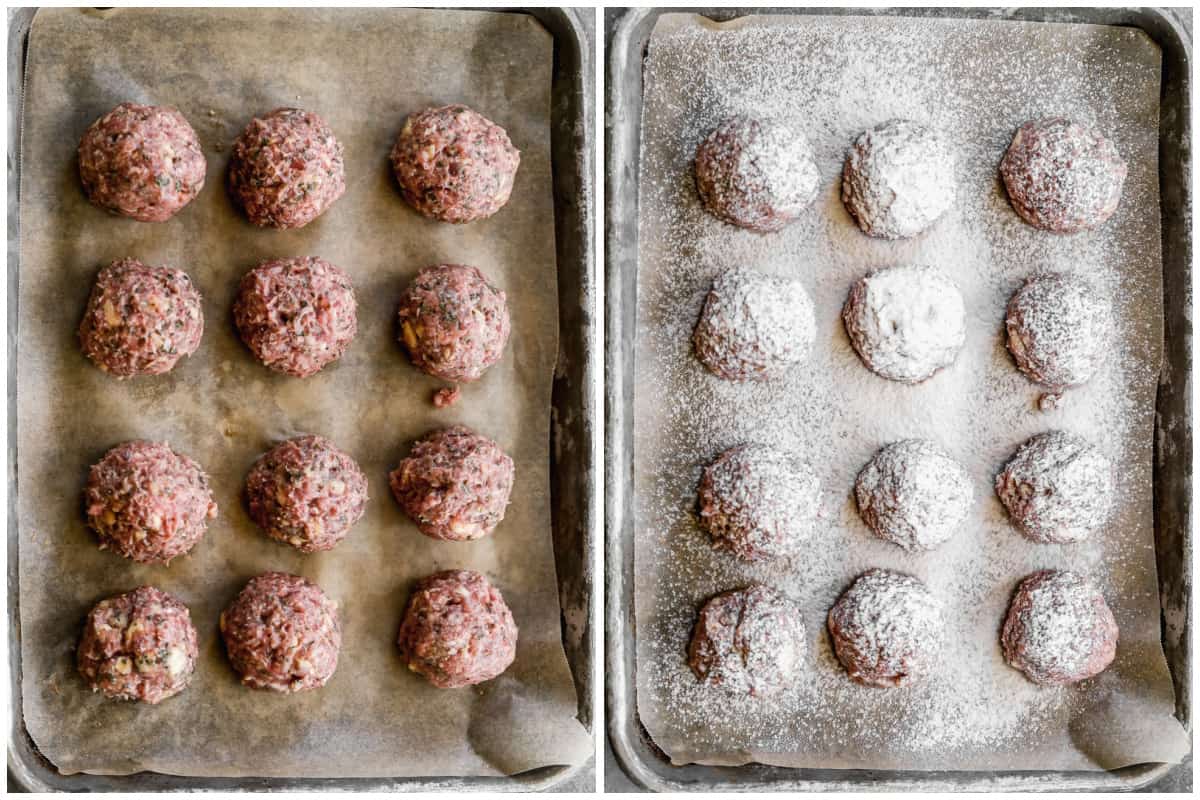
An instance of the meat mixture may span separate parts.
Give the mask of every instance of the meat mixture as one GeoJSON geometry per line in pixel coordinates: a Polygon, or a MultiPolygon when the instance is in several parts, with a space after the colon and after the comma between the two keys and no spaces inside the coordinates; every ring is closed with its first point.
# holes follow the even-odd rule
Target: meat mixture
{"type": "Polygon", "coordinates": [[[219,625],[229,659],[244,684],[251,687],[289,693],[318,688],[326,684],[336,670],[341,642],[341,629],[336,606],[317,585],[297,576],[278,572],[268,572],[251,579],[234,601],[220,616],[219,625]]]}
{"type": "Polygon", "coordinates": [[[443,264],[422,269],[405,291],[400,301],[398,313],[400,337],[414,366],[426,373],[447,381],[466,382],[478,380],[486,370],[500,359],[509,336],[511,325],[505,293],[489,283],[481,271],[474,267],[454,264],[443,264]]]}
{"type": "Polygon", "coordinates": [[[863,685],[878,687],[903,687],[920,680],[934,669],[942,651],[945,626],[941,604],[922,582],[912,576],[880,569],[872,569],[860,575],[835,603],[828,615],[828,627],[836,655],[852,680],[863,685]]]}
{"type": "Polygon", "coordinates": [[[514,481],[514,462],[495,442],[464,427],[458,426],[432,432],[416,442],[410,454],[390,475],[390,486],[396,500],[422,533],[432,538],[451,541],[472,541],[492,533],[503,518],[514,481]]]}
{"type": "Polygon", "coordinates": [[[171,218],[199,194],[205,184],[206,162],[196,133],[181,113],[173,107],[122,103],[92,124],[83,135],[78,148],[79,172],[84,191],[92,203],[111,212],[145,222],[162,222],[171,218]]]}
{"type": "Polygon", "coordinates": [[[280,108],[262,117],[253,119],[234,143],[228,177],[230,194],[252,223],[261,227],[291,229],[303,227],[326,211],[345,191],[343,147],[324,120],[314,113],[294,108],[280,108]]]}
{"type": "Polygon", "coordinates": [[[342,270],[316,256],[265,261],[242,278],[234,308],[235,322],[243,342],[264,365],[276,371],[296,377],[309,377],[342,356],[357,333],[357,303],[350,279],[342,270]]]}
{"type": "Polygon", "coordinates": [[[194,461],[176,453],[165,443],[131,441],[113,448],[97,463],[91,467],[85,493],[85,504],[88,523],[98,536],[101,549],[108,549],[137,562],[151,564],[169,564],[171,560],[190,551],[205,533],[208,520],[216,517],[218,512],[206,475],[194,461]]]}
{"type": "Polygon", "coordinates": [[[796,219],[816,198],[820,179],[813,152],[804,134],[777,120],[761,120],[741,115],[723,120],[698,146],[695,157],[695,180],[698,193],[707,210],[722,221],[761,233],[777,231],[796,219]]]}
{"type": "Polygon", "coordinates": [[[190,683],[198,655],[197,634],[187,607],[175,597],[154,587],[144,586],[132,591],[103,600],[89,612],[77,653],[77,667],[85,683],[94,691],[99,691],[111,698],[155,704],[182,691],[190,683]]]}
{"type": "Polygon", "coordinates": [[[398,639],[398,646],[408,668],[439,688],[457,688],[476,684],[493,679],[503,673],[515,660],[518,630],[512,615],[501,594],[482,574],[468,570],[449,570],[430,575],[418,582],[406,608],[398,639]]]}
{"type": "Polygon", "coordinates": [[[1012,600],[1003,625],[1001,640],[1005,660],[1034,683],[1051,686],[1075,683],[1093,677],[1106,669],[1114,659],[1118,640],[1118,629],[1114,616],[1099,591],[1083,576],[1068,571],[1044,570],[1028,576],[1020,584],[1012,600]]]}
{"type": "Polygon", "coordinates": [[[331,442],[319,436],[305,435],[282,442],[259,458],[247,476],[245,492],[251,518],[270,537],[307,553],[330,550],[346,536],[352,526],[362,518],[368,498],[366,477],[352,457],[339,449],[331,442]]]}
{"type": "Polygon", "coordinates": [[[101,369],[119,378],[162,374],[171,370],[182,357],[192,355],[200,344],[204,327],[201,297],[186,273],[178,269],[148,266],[135,259],[121,259],[101,269],[92,290],[78,333],[84,354],[101,369]]]}
{"type": "Polygon", "coordinates": [[[1103,292],[1081,277],[1060,273],[1045,273],[1029,278],[1013,296],[1008,304],[1006,318],[1007,346],[1017,365],[1028,378],[1058,394],[1066,388],[1086,383],[1104,363],[1114,341],[1112,305],[1103,292]]]}
{"type": "Polygon", "coordinates": [[[423,216],[451,223],[465,223],[489,217],[499,211],[509,199],[520,160],[520,153],[512,144],[505,130],[480,114],[464,105],[450,105],[421,111],[408,116],[391,152],[391,164],[404,199],[423,216]]]}
{"type": "Polygon", "coordinates": [[[701,682],[733,694],[766,697],[780,693],[795,683],[802,668],[806,650],[805,633],[798,605],[778,591],[763,585],[755,585],[744,589],[727,592],[711,598],[701,610],[688,651],[688,664],[701,682]]]}

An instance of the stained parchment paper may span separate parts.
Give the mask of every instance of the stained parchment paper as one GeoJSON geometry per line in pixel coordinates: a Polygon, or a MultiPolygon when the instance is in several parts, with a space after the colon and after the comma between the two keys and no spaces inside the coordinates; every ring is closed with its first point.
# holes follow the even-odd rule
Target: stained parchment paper
{"type": "Polygon", "coordinates": [[[659,18],[646,57],[641,165],[635,413],[635,589],[639,717],[674,763],[904,769],[1110,769],[1137,762],[1178,760],[1188,749],[1188,736],[1172,715],[1175,700],[1161,647],[1152,519],[1152,458],[1155,386],[1160,367],[1162,327],[1157,142],[1160,52],[1142,32],[1118,27],[890,18],[751,17],[725,24],[678,13],[659,18]],[[696,487],[703,466],[727,447],[747,441],[768,442],[806,454],[823,482],[823,522],[810,550],[791,563],[747,566],[712,548],[695,520],[696,487]],[[823,190],[802,221],[766,237],[725,225],[704,211],[695,194],[691,165],[696,145],[723,117],[738,113],[783,117],[808,136],[817,154],[823,190]],[[1102,229],[1068,238],[1037,231],[1015,216],[998,181],[997,165],[1016,128],[1028,118],[1065,114],[1094,125],[1114,140],[1130,167],[1120,210],[1102,229]],[[874,268],[910,262],[936,264],[958,282],[968,309],[967,341],[955,364],[917,387],[887,382],[864,369],[846,338],[839,315],[851,283],[874,268]],[[818,337],[810,360],[779,381],[737,384],[707,374],[690,350],[690,336],[713,276],[734,264],[801,279],[816,306],[818,337]],[[840,172],[847,148],[860,131],[899,116],[932,125],[949,137],[959,154],[957,205],[925,235],[902,243],[872,240],[860,233],[840,203],[840,172]],[[896,569],[920,576],[945,603],[949,646],[925,684],[885,691],[853,685],[833,657],[825,626],[826,611],[857,574],[872,566],[896,569]],[[1118,326],[1107,365],[1086,387],[1070,391],[1060,411],[1037,411],[1038,389],[1017,372],[1002,344],[1004,305],[1025,276],[1048,268],[1084,272],[1113,297],[1118,326]],[[1073,688],[1038,688],[1003,662],[997,638],[1006,606],[1020,577],[1049,566],[1079,570],[1096,580],[1121,625],[1117,660],[1103,675],[1073,688]],[[798,685],[770,701],[736,697],[696,683],[684,654],[699,607],[710,595],[757,581],[778,587],[802,606],[807,634],[807,668],[798,685]],[[1068,546],[1032,545],[1012,527],[992,489],[993,478],[1018,445],[1034,433],[1061,428],[1084,435],[1115,460],[1118,474],[1116,513],[1087,543],[1068,546]],[[852,502],[854,476],[879,447],[908,436],[930,438],[946,446],[970,471],[976,496],[971,516],[952,540],[931,553],[910,555],[869,535],[852,502]]]}
{"type": "Polygon", "coordinates": [[[200,776],[350,776],[499,775],[585,759],[591,743],[576,717],[576,695],[562,647],[548,492],[550,383],[558,345],[549,125],[552,39],[536,22],[524,15],[412,10],[55,10],[41,10],[32,26],[24,107],[18,368],[21,636],[25,721],[40,750],[63,772],[127,773],[140,770],[200,776]],[[88,467],[111,446],[134,437],[167,441],[208,470],[221,514],[192,553],[165,567],[140,566],[98,549],[83,520],[81,495],[88,467]],[[78,139],[93,119],[123,100],[176,105],[197,129],[208,161],[207,185],[178,217],[158,226],[116,218],[87,204],[79,186],[74,155],[78,139]],[[406,206],[392,183],[386,155],[407,113],[449,102],[465,102],[505,127],[523,156],[510,204],[491,219],[462,227],[427,221],[406,206]],[[236,337],[230,311],[240,276],[264,258],[312,254],[331,260],[351,275],[359,302],[359,334],[341,361],[306,381],[275,374],[257,363],[236,337]],[[117,382],[82,357],[75,334],[95,274],[103,263],[124,256],[185,268],[203,293],[206,327],[201,349],[166,376],[117,382]],[[288,696],[242,688],[223,656],[217,617],[250,577],[266,570],[288,570],[313,580],[338,601],[345,634],[337,673],[322,690],[288,696]],[[450,409],[436,410],[429,400],[437,382],[412,369],[393,335],[399,293],[421,267],[440,262],[476,264],[507,293],[514,330],[504,357],[450,409]],[[201,656],[190,688],[158,706],[108,701],[87,691],[74,670],[73,653],[85,614],[96,600],[144,584],[154,584],[184,600],[199,631],[201,656]],[[321,113],[345,147],[347,192],[325,215],[299,231],[257,230],[235,212],[223,187],[231,142],[252,117],[281,106],[298,106],[321,113]],[[402,666],[394,644],[404,603],[414,580],[437,569],[481,569],[500,587],[521,629],[516,662],[502,677],[469,690],[435,690],[402,666]],[[354,456],[368,475],[371,500],[365,517],[334,551],[308,556],[266,539],[250,521],[238,495],[254,458],[281,439],[303,432],[325,434],[354,456]],[[459,422],[496,439],[516,462],[516,482],[505,520],[493,537],[465,545],[422,537],[389,495],[387,473],[428,430],[459,422]]]}

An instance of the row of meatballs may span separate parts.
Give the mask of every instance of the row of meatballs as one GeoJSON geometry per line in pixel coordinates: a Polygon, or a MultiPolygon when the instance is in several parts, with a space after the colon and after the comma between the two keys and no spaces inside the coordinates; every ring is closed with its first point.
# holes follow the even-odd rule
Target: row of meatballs
{"type": "MultiPolygon", "coordinates": [[[[198,136],[183,114],[173,107],[144,105],[126,102],[99,118],[86,130],[78,146],[79,175],[87,197],[94,205],[119,215],[145,222],[163,222],[174,216],[199,194],[205,184],[207,165],[198,136]]],[[[423,216],[444,222],[466,223],[492,216],[508,202],[521,158],[504,129],[465,105],[450,105],[418,111],[406,118],[389,156],[393,172],[405,201],[423,216]]],[[[252,120],[234,142],[227,180],[229,195],[254,226],[279,229],[301,228],[325,212],[346,191],[344,149],[326,122],[315,113],[295,108],[281,108],[252,120]]]]}

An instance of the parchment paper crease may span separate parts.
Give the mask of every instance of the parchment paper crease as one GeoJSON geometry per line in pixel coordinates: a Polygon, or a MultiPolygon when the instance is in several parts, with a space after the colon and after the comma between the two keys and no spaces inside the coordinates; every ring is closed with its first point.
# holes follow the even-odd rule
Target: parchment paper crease
{"type": "Polygon", "coordinates": [[[552,39],[525,15],[411,10],[52,10],[40,11],[32,26],[24,107],[19,344],[19,486],[22,684],[26,723],[40,750],[63,772],[127,773],[142,770],[198,776],[348,776],[503,775],[544,765],[577,763],[590,751],[561,642],[547,479],[550,384],[558,346],[549,126],[552,39]],[[140,566],[99,550],[83,522],[80,496],[88,467],[111,446],[132,438],[166,440],[209,471],[221,513],[193,553],[166,568],[140,566]],[[165,225],[144,224],[110,216],[85,202],[73,157],[81,133],[98,116],[125,100],[176,105],[197,129],[208,160],[208,183],[196,201],[165,225]],[[511,202],[491,220],[458,227],[427,221],[406,207],[394,186],[385,159],[406,114],[449,102],[465,102],[505,127],[523,156],[511,202]],[[312,254],[326,258],[349,272],[359,299],[359,335],[340,362],[307,381],[280,376],[259,365],[236,338],[230,310],[239,277],[263,258],[312,254]],[[199,351],[166,376],[117,382],[81,356],[74,332],[99,266],[123,255],[187,269],[203,294],[207,328],[199,351]],[[317,581],[339,603],[345,637],[338,671],[323,690],[288,697],[243,688],[227,664],[217,631],[217,616],[252,575],[274,568],[317,581]],[[429,396],[438,383],[412,369],[394,338],[395,305],[403,288],[420,268],[440,261],[476,264],[508,293],[514,332],[504,358],[451,409],[435,410],[429,396]],[[187,692],[156,707],[108,701],[85,690],[73,667],[73,652],[86,610],[98,599],[150,582],[185,600],[200,634],[201,659],[187,692]],[[321,113],[346,148],[347,192],[324,216],[298,232],[259,231],[234,212],[223,187],[230,144],[251,117],[281,106],[298,106],[321,113]],[[502,677],[473,689],[437,691],[401,666],[394,643],[406,594],[417,577],[450,566],[484,570],[501,589],[521,629],[516,663],[502,677]],[[302,432],[320,433],[353,454],[370,478],[368,515],[334,551],[307,556],[267,540],[249,521],[238,494],[253,459],[279,439],[302,432]],[[495,536],[468,545],[437,542],[419,535],[389,495],[386,472],[429,430],[458,422],[496,438],[517,463],[513,500],[495,536]]]}
{"type": "Polygon", "coordinates": [[[1155,388],[1161,359],[1162,319],[1157,144],[1160,52],[1140,30],[1098,26],[858,17],[751,17],[725,24],[677,13],[660,17],[646,57],[640,186],[635,422],[635,583],[639,717],[675,763],[740,764],[755,761],[786,766],[952,770],[1110,769],[1138,762],[1178,760],[1188,749],[1188,736],[1173,716],[1174,696],[1161,647],[1152,517],[1152,460],[1155,388]],[[794,563],[748,567],[713,549],[693,518],[700,468],[725,448],[746,441],[770,442],[806,454],[824,484],[824,522],[809,553],[794,563]],[[814,143],[823,190],[802,221],[764,237],[723,224],[700,208],[690,168],[696,145],[722,118],[735,113],[783,116],[814,143]],[[874,268],[905,262],[934,263],[958,282],[968,309],[968,339],[954,366],[912,388],[877,378],[862,366],[847,341],[839,315],[851,283],[874,268]],[[1102,230],[1073,237],[1048,235],[1022,223],[1008,204],[995,170],[1016,128],[1028,118],[1061,113],[1095,126],[1114,140],[1130,167],[1121,208],[1102,230]],[[897,569],[921,576],[945,604],[950,643],[944,661],[923,685],[899,691],[852,685],[831,654],[824,620],[829,607],[855,576],[871,566],[897,569]],[[795,277],[806,284],[817,310],[818,337],[810,360],[782,379],[762,384],[726,383],[707,373],[690,352],[690,335],[713,276],[734,264],[795,277]],[[925,235],[905,242],[874,241],[860,233],[840,203],[840,173],[847,147],[861,131],[898,116],[924,122],[947,134],[959,155],[959,203],[925,235]],[[1104,371],[1052,413],[1036,411],[1037,389],[1015,369],[1002,344],[1004,305],[1024,277],[1046,268],[1084,272],[1113,297],[1118,330],[1104,371]],[[1122,632],[1116,662],[1099,677],[1074,688],[1039,689],[1002,661],[997,635],[1009,598],[1021,576],[1045,567],[1073,568],[1093,577],[1111,604],[1122,632]],[[738,698],[698,685],[684,659],[698,607],[711,595],[754,582],[773,584],[797,600],[803,609],[809,649],[804,679],[777,700],[738,698]],[[1117,512],[1087,544],[1036,546],[1015,532],[992,490],[993,477],[1023,439],[1054,427],[1078,432],[1110,455],[1118,466],[1117,512]],[[850,497],[856,473],[880,446],[907,436],[933,438],[958,457],[974,478],[975,509],[959,534],[932,554],[912,555],[870,536],[850,497]]]}

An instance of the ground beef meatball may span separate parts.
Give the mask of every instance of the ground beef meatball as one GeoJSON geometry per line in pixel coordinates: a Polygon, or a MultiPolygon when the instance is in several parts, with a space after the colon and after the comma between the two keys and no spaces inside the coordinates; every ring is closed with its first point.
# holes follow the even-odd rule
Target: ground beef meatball
{"type": "Polygon", "coordinates": [[[201,297],[186,273],[173,268],[148,266],[135,259],[121,259],[101,269],[92,290],[78,333],[83,351],[99,368],[119,378],[167,373],[182,358],[195,352],[201,340],[204,326],[201,297]]]}
{"type": "Polygon", "coordinates": [[[1032,437],[1021,446],[996,479],[996,492],[1014,521],[1028,538],[1037,543],[1068,544],[1082,541],[1105,524],[1114,504],[1115,484],[1113,465],[1101,452],[1080,437],[1061,431],[1053,431],[1032,437]]]}
{"type": "Polygon", "coordinates": [[[1051,686],[1075,683],[1093,677],[1106,669],[1114,659],[1118,640],[1118,628],[1113,615],[1100,592],[1083,576],[1068,571],[1044,570],[1029,575],[1021,582],[1011,602],[1002,629],[1001,642],[1005,660],[1037,684],[1051,686]]]}
{"type": "Polygon", "coordinates": [[[283,442],[258,458],[247,478],[245,492],[251,518],[272,538],[307,553],[330,550],[347,535],[350,529],[363,516],[368,498],[366,478],[353,458],[319,435],[304,435],[283,442]]]}
{"type": "Polygon", "coordinates": [[[144,222],[163,222],[174,216],[200,192],[205,182],[206,162],[196,133],[181,113],[172,107],[122,103],[92,124],[81,139],[78,149],[79,172],[84,191],[92,203],[109,211],[144,222]]]}
{"type": "Polygon", "coordinates": [[[1119,205],[1127,168],[1112,142],[1079,124],[1063,118],[1051,117],[1026,122],[1017,131],[1000,164],[1000,172],[1013,207],[1024,220],[1035,227],[1057,233],[1073,233],[1098,227],[1111,217],[1119,205]]]}
{"type": "Polygon", "coordinates": [[[234,310],[235,322],[244,343],[263,364],[276,371],[296,377],[309,377],[340,357],[357,334],[357,304],[353,287],[348,276],[335,266],[315,256],[265,261],[242,277],[234,310]]]}
{"type": "Polygon", "coordinates": [[[514,480],[514,462],[495,442],[464,427],[458,426],[432,432],[416,442],[410,454],[390,475],[390,485],[396,500],[422,533],[432,538],[450,541],[472,541],[492,533],[503,518],[514,480]]]}
{"type": "Polygon", "coordinates": [[[481,271],[474,267],[454,264],[443,264],[422,269],[401,297],[398,313],[400,337],[415,367],[442,380],[468,382],[478,380],[486,370],[500,359],[509,336],[511,325],[505,293],[490,284],[481,271]]]}
{"type": "Polygon", "coordinates": [[[859,576],[841,596],[829,612],[828,626],[836,655],[853,681],[867,686],[884,687],[902,687],[918,681],[934,669],[942,651],[945,626],[941,604],[920,580],[905,574],[873,568],[859,576]]]}
{"type": "Polygon", "coordinates": [[[1113,309],[1107,297],[1082,277],[1059,273],[1046,273],[1029,278],[1009,301],[1006,318],[1007,347],[1021,371],[1032,380],[1059,394],[1066,388],[1087,382],[1100,369],[1113,345],[1113,309]]]}
{"type": "Polygon", "coordinates": [[[90,610],[77,653],[77,668],[89,687],[113,699],[132,700],[155,704],[182,691],[190,682],[198,655],[197,634],[187,607],[176,598],[154,587],[145,586],[104,600],[90,610]]]}
{"type": "Polygon", "coordinates": [[[451,223],[466,223],[489,217],[501,209],[509,199],[521,157],[503,128],[464,105],[450,105],[421,111],[408,116],[391,152],[391,164],[404,199],[423,216],[451,223]]]}
{"type": "Polygon", "coordinates": [[[952,364],[965,341],[966,316],[963,298],[953,281],[940,270],[926,266],[897,266],[878,271],[861,279],[853,285],[843,309],[843,321],[852,345],[867,368],[886,379],[912,384],[924,381],[941,369],[952,364]]]}
{"type": "Polygon", "coordinates": [[[457,688],[476,684],[493,679],[503,673],[515,660],[518,630],[511,612],[499,591],[480,573],[468,570],[448,570],[431,575],[418,582],[406,608],[398,639],[399,648],[408,668],[439,688],[457,688]]]}
{"type": "Polygon", "coordinates": [[[820,178],[811,148],[804,134],[776,120],[761,120],[743,116],[735,116],[725,120],[698,146],[695,157],[695,178],[698,193],[708,211],[725,222],[762,233],[777,231],[796,219],[816,198],[820,178]]]}
{"type": "Polygon", "coordinates": [[[954,204],[957,190],[956,161],[952,150],[944,138],[925,126],[906,120],[893,120],[861,133],[850,150],[844,165],[842,181],[842,202],[862,231],[870,236],[892,240],[913,237],[925,231],[954,204]]]}
{"type": "Polygon", "coordinates": [[[767,380],[779,376],[808,356],[816,335],[814,307],[801,281],[770,276],[747,269],[735,268],[722,273],[713,281],[693,336],[693,347],[698,358],[714,375],[727,380],[767,380]]]}
{"type": "Polygon", "coordinates": [[[288,693],[317,688],[325,685],[336,670],[341,642],[341,628],[336,605],[317,585],[298,576],[277,572],[268,572],[251,579],[231,604],[220,616],[219,626],[232,667],[241,675],[242,683],[250,687],[288,693]]]}
{"type": "Polygon", "coordinates": [[[290,229],[303,227],[326,211],[345,191],[343,147],[324,120],[314,113],[294,108],[280,108],[262,117],[253,119],[234,143],[228,176],[229,191],[236,204],[240,206],[251,223],[261,227],[290,229]]]}
{"type": "Polygon", "coordinates": [[[811,466],[802,457],[762,444],[748,444],[728,449],[704,470],[699,489],[699,523],[711,536],[716,547],[728,550],[744,560],[753,561],[795,556],[800,554],[811,538],[820,508],[821,486],[811,466]]]}
{"type": "Polygon", "coordinates": [[[91,467],[85,493],[85,502],[88,524],[97,533],[101,549],[108,549],[137,562],[151,564],[169,564],[171,560],[190,551],[204,534],[208,520],[216,517],[218,512],[206,475],[194,461],[176,453],[165,443],[132,441],[114,447],[97,463],[91,467]]]}
{"type": "Polygon", "coordinates": [[[768,586],[754,585],[744,589],[727,592],[711,598],[701,610],[688,650],[688,663],[700,681],[733,694],[766,697],[780,693],[795,683],[802,668],[806,650],[805,633],[799,606],[784,595],[768,586]]]}

